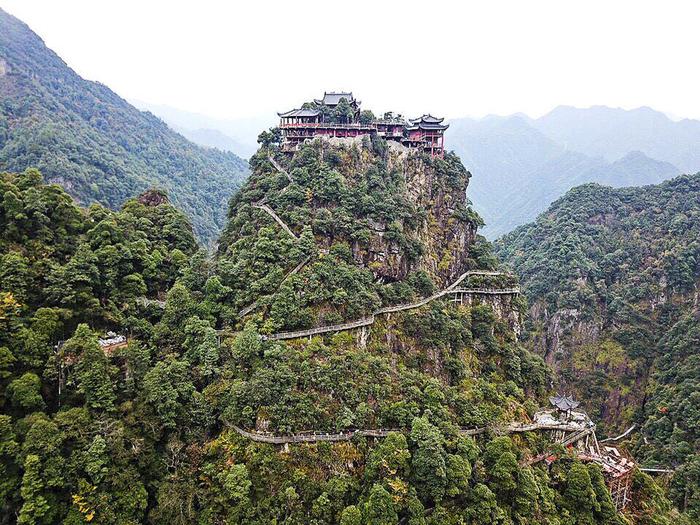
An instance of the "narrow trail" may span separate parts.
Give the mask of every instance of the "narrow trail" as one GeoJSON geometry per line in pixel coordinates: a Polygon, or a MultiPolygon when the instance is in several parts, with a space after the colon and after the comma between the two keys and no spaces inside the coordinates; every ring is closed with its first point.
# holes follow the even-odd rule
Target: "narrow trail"
{"type": "MultiPolygon", "coordinates": [[[[308,264],[313,257],[309,256],[298,264],[298,265],[286,274],[280,283],[280,285],[284,283],[288,278],[297,273],[307,264],[308,264]]],[[[256,309],[259,304],[257,300],[255,302],[249,305],[238,312],[238,317],[243,317],[255,309],[256,309]]]]}
{"type": "MultiPolygon", "coordinates": [[[[256,442],[276,444],[330,442],[350,441],[356,436],[379,438],[386,438],[389,433],[396,432],[405,433],[407,429],[380,429],[352,430],[335,433],[330,433],[309,431],[286,435],[252,431],[247,431],[235,425],[229,425],[240,435],[256,442]]],[[[469,429],[465,428],[459,429],[461,434],[471,436],[481,434],[493,429],[497,433],[507,433],[528,432],[536,430],[560,430],[570,432],[581,430],[576,426],[563,424],[557,425],[532,423],[532,424],[512,423],[504,427],[500,426],[473,428],[469,429]]],[[[584,436],[594,431],[595,427],[585,429],[584,436]]],[[[581,435],[574,440],[580,439],[581,435]]]]}
{"type": "Polygon", "coordinates": [[[457,286],[468,276],[493,276],[508,275],[501,272],[476,270],[472,270],[464,273],[447,288],[416,302],[385,307],[376,310],[367,317],[353,321],[332,325],[322,326],[303,330],[282,332],[265,336],[269,340],[283,340],[315,336],[323,333],[345,331],[371,325],[375,322],[376,316],[416,309],[444,296],[452,294],[456,296],[460,294],[467,295],[518,295],[520,291],[519,287],[503,288],[462,288],[457,286]]]}
{"type": "MultiPolygon", "coordinates": [[[[413,303],[403,304],[381,308],[373,312],[367,317],[349,322],[312,328],[303,330],[284,332],[263,336],[266,340],[282,340],[313,336],[324,333],[352,330],[373,324],[377,316],[419,308],[439,298],[449,294],[476,295],[515,295],[520,293],[520,289],[516,287],[500,289],[494,288],[458,288],[459,284],[469,276],[495,276],[508,275],[501,272],[484,270],[470,270],[460,275],[451,285],[437,293],[413,303]]],[[[277,214],[266,204],[264,198],[251,206],[257,209],[263,210],[269,215],[291,236],[296,240],[300,239],[277,214]]],[[[289,173],[269,154],[268,159],[275,169],[284,174],[290,182],[294,182],[289,173]]],[[[240,317],[245,316],[257,307],[257,301],[238,312],[240,317]]],[[[290,186],[288,185],[281,191],[283,192],[290,186]]]]}
{"type": "Polygon", "coordinates": [[[137,303],[143,306],[148,306],[153,305],[161,309],[165,308],[166,301],[162,300],[155,299],[151,299],[146,297],[138,297],[136,300],[137,303]]]}
{"type": "MultiPolygon", "coordinates": [[[[265,211],[269,215],[291,236],[296,240],[300,240],[297,236],[279,216],[277,215],[275,211],[266,204],[266,196],[255,203],[251,204],[253,208],[259,209],[265,211]]],[[[285,175],[290,183],[294,181],[286,170],[280,166],[278,162],[270,155],[268,155],[268,159],[275,168],[277,170],[285,175]]],[[[289,184],[281,190],[280,195],[286,192],[290,186],[289,184]]]]}
{"type": "Polygon", "coordinates": [[[300,240],[297,236],[277,214],[267,205],[261,202],[259,202],[251,205],[255,208],[262,210],[269,214],[286,232],[296,240],[300,240]]]}
{"type": "Polygon", "coordinates": [[[294,182],[290,174],[270,155],[268,155],[268,159],[278,172],[279,172],[285,175],[289,181],[290,182],[294,182]]]}
{"type": "Polygon", "coordinates": [[[605,439],[600,441],[600,443],[604,443],[613,441],[617,441],[625,437],[631,433],[636,427],[636,424],[632,424],[627,430],[618,436],[605,439]]]}

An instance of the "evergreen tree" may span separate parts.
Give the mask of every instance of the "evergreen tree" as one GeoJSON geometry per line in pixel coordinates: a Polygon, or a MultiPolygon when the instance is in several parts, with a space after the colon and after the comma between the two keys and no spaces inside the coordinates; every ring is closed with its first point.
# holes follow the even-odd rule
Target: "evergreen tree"
{"type": "Polygon", "coordinates": [[[64,350],[69,353],[80,357],[77,367],[78,391],[84,395],[86,406],[95,411],[109,411],[113,409],[116,396],[112,380],[110,376],[110,366],[108,360],[98,342],[97,337],[86,324],[79,324],[72,338],[65,342],[64,350]]]}

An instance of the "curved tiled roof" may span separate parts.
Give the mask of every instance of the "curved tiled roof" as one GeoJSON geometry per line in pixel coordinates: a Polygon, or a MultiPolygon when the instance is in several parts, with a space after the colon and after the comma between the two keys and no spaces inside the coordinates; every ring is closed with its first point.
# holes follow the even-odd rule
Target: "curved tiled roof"
{"type": "Polygon", "coordinates": [[[322,100],[316,100],[317,103],[332,106],[338,104],[343,97],[350,103],[355,102],[352,92],[325,92],[322,100]]]}
{"type": "Polygon", "coordinates": [[[579,402],[568,396],[557,395],[549,398],[550,403],[554,406],[560,410],[565,411],[571,410],[577,408],[580,404],[579,402]]]}
{"type": "Polygon", "coordinates": [[[307,109],[293,109],[284,113],[278,113],[278,116],[283,117],[312,117],[320,115],[320,110],[307,109]]]}

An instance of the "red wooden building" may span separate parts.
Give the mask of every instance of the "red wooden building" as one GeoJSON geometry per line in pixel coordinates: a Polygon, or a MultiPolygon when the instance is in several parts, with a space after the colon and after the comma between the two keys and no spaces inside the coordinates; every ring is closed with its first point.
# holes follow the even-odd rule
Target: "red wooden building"
{"type": "Polygon", "coordinates": [[[364,121],[360,117],[360,102],[356,100],[351,92],[326,92],[322,99],[315,99],[313,103],[307,103],[301,108],[279,113],[283,140],[282,147],[284,151],[296,151],[304,141],[318,137],[354,137],[375,134],[389,140],[397,141],[410,148],[418,149],[435,156],[444,156],[444,132],[448,127],[442,120],[427,114],[407,122],[399,116],[395,117],[389,113],[387,118],[364,121]]]}
{"type": "Polygon", "coordinates": [[[406,137],[403,142],[406,146],[420,148],[432,155],[444,156],[444,131],[450,126],[443,123],[444,118],[437,118],[428,114],[415,119],[410,119],[410,125],[405,128],[406,133],[406,137]]]}

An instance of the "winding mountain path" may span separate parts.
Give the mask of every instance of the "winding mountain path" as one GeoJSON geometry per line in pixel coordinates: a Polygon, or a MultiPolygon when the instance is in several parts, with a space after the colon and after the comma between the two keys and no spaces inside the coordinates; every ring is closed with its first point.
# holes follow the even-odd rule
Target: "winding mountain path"
{"type": "MultiPolygon", "coordinates": [[[[263,432],[247,431],[235,425],[229,425],[240,435],[256,442],[275,444],[329,442],[350,441],[356,436],[379,438],[387,437],[390,432],[406,432],[406,429],[380,429],[352,430],[334,433],[315,432],[311,431],[292,434],[275,434],[263,432]]],[[[561,430],[567,432],[577,432],[564,441],[573,442],[595,431],[595,426],[582,430],[577,425],[557,424],[544,424],[532,423],[528,424],[516,423],[511,423],[504,427],[500,426],[473,428],[469,429],[465,428],[460,429],[461,434],[471,436],[481,434],[491,429],[499,433],[509,433],[528,432],[538,430],[561,430]]]]}
{"type": "Polygon", "coordinates": [[[290,182],[294,182],[293,179],[289,173],[270,155],[268,155],[268,159],[275,168],[276,170],[285,175],[290,182]]]}
{"type": "MultiPolygon", "coordinates": [[[[313,258],[309,256],[298,264],[298,265],[286,274],[280,283],[280,285],[284,283],[288,278],[297,273],[313,258]]],[[[238,312],[238,317],[243,317],[255,309],[260,304],[256,301],[249,305],[238,312]]]]}
{"type": "Polygon", "coordinates": [[[255,208],[262,210],[269,214],[286,232],[296,240],[300,240],[297,236],[277,214],[267,205],[261,202],[259,202],[251,205],[255,208]]]}
{"type": "Polygon", "coordinates": [[[371,325],[375,322],[376,316],[410,310],[418,308],[446,295],[456,295],[460,294],[469,295],[518,295],[520,291],[519,287],[503,288],[462,288],[457,286],[467,277],[478,275],[498,276],[507,274],[500,272],[473,270],[464,273],[453,283],[443,290],[413,303],[401,304],[377,309],[367,317],[353,321],[332,325],[322,326],[304,330],[281,332],[265,336],[267,340],[283,340],[314,336],[324,333],[345,331],[371,325]]]}

